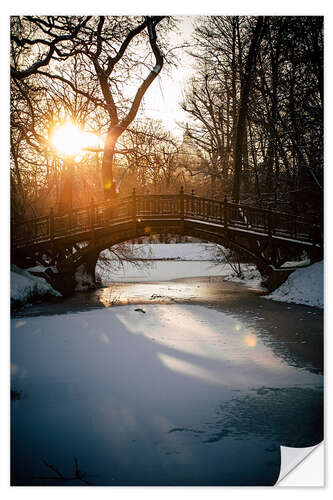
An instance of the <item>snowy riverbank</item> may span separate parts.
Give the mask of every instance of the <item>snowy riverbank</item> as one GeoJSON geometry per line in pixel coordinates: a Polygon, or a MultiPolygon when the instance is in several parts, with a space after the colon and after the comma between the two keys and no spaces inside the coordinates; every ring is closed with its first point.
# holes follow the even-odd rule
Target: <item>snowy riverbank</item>
{"type": "Polygon", "coordinates": [[[291,274],[285,283],[283,283],[280,287],[265,298],[279,301],[306,305],[323,308],[324,306],[323,272],[324,272],[323,260],[303,269],[297,270],[291,274]]]}
{"type": "Polygon", "coordinates": [[[10,276],[11,290],[11,303],[14,305],[22,305],[31,301],[39,297],[47,296],[51,295],[60,297],[61,295],[58,291],[54,290],[50,284],[43,278],[35,276],[27,270],[20,269],[20,268],[14,265],[11,268],[10,276]]]}

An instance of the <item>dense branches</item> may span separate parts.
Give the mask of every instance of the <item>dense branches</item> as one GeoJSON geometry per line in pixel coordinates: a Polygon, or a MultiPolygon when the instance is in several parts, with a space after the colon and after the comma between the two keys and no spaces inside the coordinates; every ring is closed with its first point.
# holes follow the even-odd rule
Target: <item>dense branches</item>
{"type": "Polygon", "coordinates": [[[236,202],[240,197],[264,202],[268,198],[271,203],[290,202],[293,209],[319,206],[315,200],[320,204],[323,172],[323,115],[323,38],[321,17],[224,17],[212,16],[200,18],[197,22],[194,35],[195,44],[192,53],[196,66],[196,76],[188,88],[183,105],[189,116],[185,131],[207,161],[206,175],[219,181],[215,190],[221,194],[231,193],[236,202]],[[306,193],[308,189],[314,191],[312,202],[306,193]]]}
{"type": "Polygon", "coordinates": [[[178,190],[181,184],[205,196],[222,197],[226,194],[234,199],[313,213],[319,208],[322,200],[323,169],[323,19],[319,17],[202,16],[193,19],[194,29],[190,52],[194,67],[193,76],[187,85],[181,105],[187,116],[182,144],[157,121],[151,121],[140,113],[144,103],[144,97],[168,61],[166,56],[175,22],[172,18],[159,16],[22,16],[11,18],[11,169],[13,217],[29,216],[47,212],[51,206],[58,207],[68,173],[76,191],[74,204],[85,204],[92,198],[109,198],[134,187],[155,192],[178,190]],[[99,135],[99,144],[92,147],[88,145],[78,163],[71,163],[57,155],[50,141],[54,129],[69,118],[84,130],[99,135]]]}
{"type": "MultiPolygon", "coordinates": [[[[102,164],[104,192],[105,197],[110,197],[115,191],[113,165],[117,140],[135,119],[144,95],[163,67],[164,56],[159,44],[157,34],[157,25],[163,21],[163,16],[129,17],[107,17],[47,16],[41,17],[29,16],[11,18],[11,76],[15,92],[20,92],[25,100],[23,86],[40,87],[40,96],[47,101],[58,93],[58,102],[71,95],[70,102],[81,100],[88,114],[91,107],[100,118],[93,123],[103,121],[103,129],[98,132],[106,134],[102,164]]],[[[162,30],[166,31],[171,21],[166,18],[162,30]]],[[[76,108],[76,116],[71,113],[71,118],[77,120],[79,114],[76,108]]],[[[39,108],[41,103],[35,102],[35,107],[39,108]]],[[[24,123],[21,130],[27,129],[24,123]]],[[[39,138],[43,143],[43,138],[41,134],[39,138]]]]}

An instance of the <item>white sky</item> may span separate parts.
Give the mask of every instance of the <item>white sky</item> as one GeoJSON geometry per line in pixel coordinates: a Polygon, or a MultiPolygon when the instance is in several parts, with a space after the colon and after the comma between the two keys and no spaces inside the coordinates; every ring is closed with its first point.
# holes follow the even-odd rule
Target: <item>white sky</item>
{"type": "MultiPolygon", "coordinates": [[[[176,51],[178,57],[180,62],[177,68],[173,67],[168,69],[163,67],[161,73],[148,90],[144,99],[144,113],[149,117],[162,120],[164,126],[177,136],[182,137],[182,130],[175,122],[186,121],[186,114],[181,108],[179,103],[182,99],[182,93],[187,81],[193,73],[191,66],[192,61],[190,56],[186,53],[185,49],[181,48],[176,51]]],[[[181,33],[172,35],[172,45],[177,46],[190,41],[193,30],[192,21],[194,17],[183,16],[180,18],[179,29],[181,33]]]]}

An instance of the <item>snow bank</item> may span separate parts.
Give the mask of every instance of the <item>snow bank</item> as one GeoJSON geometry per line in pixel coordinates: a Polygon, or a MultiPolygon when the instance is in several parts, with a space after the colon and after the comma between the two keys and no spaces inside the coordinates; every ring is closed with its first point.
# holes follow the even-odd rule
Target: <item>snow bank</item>
{"type": "Polygon", "coordinates": [[[323,308],[324,303],[323,292],[323,260],[306,268],[296,270],[289,277],[280,287],[269,295],[263,297],[266,299],[272,299],[277,301],[301,304],[323,308]]]}
{"type": "Polygon", "coordinates": [[[23,304],[28,302],[37,297],[47,295],[62,296],[59,292],[53,289],[51,285],[43,278],[30,274],[28,270],[23,270],[14,265],[11,267],[11,301],[17,304],[23,304]]]}

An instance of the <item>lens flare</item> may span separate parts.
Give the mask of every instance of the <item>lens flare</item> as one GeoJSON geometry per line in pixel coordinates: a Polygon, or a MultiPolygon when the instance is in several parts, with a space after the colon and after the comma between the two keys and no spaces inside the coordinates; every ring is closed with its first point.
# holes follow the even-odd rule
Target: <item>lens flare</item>
{"type": "Polygon", "coordinates": [[[255,335],[251,333],[244,336],[244,342],[246,346],[251,347],[255,347],[257,343],[257,339],[255,335]]]}

